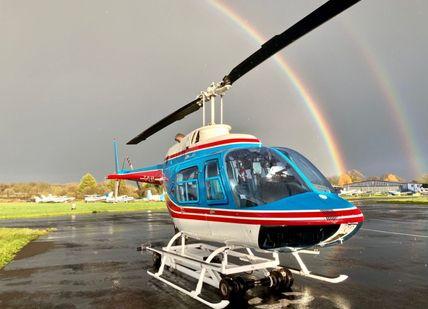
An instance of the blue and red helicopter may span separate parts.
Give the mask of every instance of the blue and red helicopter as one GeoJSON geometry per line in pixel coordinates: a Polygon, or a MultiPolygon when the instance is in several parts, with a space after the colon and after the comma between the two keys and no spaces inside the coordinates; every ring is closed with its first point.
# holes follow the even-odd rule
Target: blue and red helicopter
{"type": "Polygon", "coordinates": [[[225,307],[230,297],[257,285],[263,285],[277,289],[291,288],[293,280],[291,272],[315,279],[336,283],[347,278],[343,275],[334,279],[309,272],[298,253],[317,253],[317,249],[342,243],[356,233],[364,221],[363,213],[351,203],[339,197],[329,182],[311,162],[297,151],[283,147],[268,147],[253,135],[231,133],[231,127],[223,123],[223,96],[236,80],[285,47],[331,18],[355,4],[359,0],[330,0],[282,33],[269,40],[258,50],[237,66],[218,83],[213,83],[194,100],[163,119],[127,143],[137,144],[169,125],[202,108],[203,112],[203,126],[180,138],[168,151],[162,164],[139,169],[119,170],[116,150],[116,173],[107,176],[108,180],[128,180],[163,185],[166,195],[166,203],[176,231],[168,246],[161,249],[148,248],[154,253],[156,273],[148,272],[167,284],[212,307],[225,307]],[[199,280],[196,289],[190,292],[162,277],[166,265],[199,280]],[[217,287],[225,300],[213,304],[200,296],[203,283],[217,287]],[[279,266],[278,252],[291,253],[301,266],[300,270],[279,266]],[[189,237],[205,242],[221,243],[221,247],[201,244],[197,245],[184,243],[189,237]],[[259,279],[248,279],[238,275],[249,270],[260,271],[259,279]],[[273,260],[264,260],[254,252],[273,252],[273,260]],[[216,101],[220,97],[220,124],[215,123],[216,101]],[[227,256],[247,262],[247,266],[231,262],[227,256]],[[209,103],[211,111],[210,123],[206,121],[206,108],[209,103]],[[247,250],[243,254],[240,249],[247,250]]]}

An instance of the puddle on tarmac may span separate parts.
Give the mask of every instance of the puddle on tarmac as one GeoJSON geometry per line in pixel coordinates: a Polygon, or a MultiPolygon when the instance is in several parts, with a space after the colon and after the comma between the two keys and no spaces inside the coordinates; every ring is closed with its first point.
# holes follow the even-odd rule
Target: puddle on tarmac
{"type": "Polygon", "coordinates": [[[35,273],[41,272],[60,271],[71,273],[79,272],[86,273],[90,272],[94,273],[98,272],[102,273],[105,272],[118,271],[127,263],[123,262],[100,262],[98,263],[90,263],[74,264],[58,265],[39,267],[28,268],[12,269],[4,269],[0,270],[0,279],[5,278],[9,279],[16,278],[26,278],[31,276],[35,273]]]}
{"type": "Polygon", "coordinates": [[[274,299],[270,297],[266,299],[263,299],[259,297],[255,297],[248,300],[248,305],[253,306],[256,308],[265,309],[269,309],[284,308],[290,305],[307,305],[314,300],[314,297],[307,292],[298,292],[288,291],[290,292],[285,292],[280,295],[274,299]]]}
{"type": "Polygon", "coordinates": [[[55,247],[55,246],[54,242],[48,241],[33,241],[28,244],[15,256],[14,260],[18,260],[34,256],[40,254],[44,253],[55,247]]]}

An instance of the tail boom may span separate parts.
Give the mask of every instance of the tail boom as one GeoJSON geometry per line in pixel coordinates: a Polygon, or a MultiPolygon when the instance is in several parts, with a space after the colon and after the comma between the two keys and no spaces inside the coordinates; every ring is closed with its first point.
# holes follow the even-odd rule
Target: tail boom
{"type": "Polygon", "coordinates": [[[159,185],[162,185],[164,181],[163,171],[160,164],[159,165],[146,168],[130,170],[120,170],[115,174],[111,174],[107,176],[107,179],[114,180],[128,180],[141,182],[159,185]]]}

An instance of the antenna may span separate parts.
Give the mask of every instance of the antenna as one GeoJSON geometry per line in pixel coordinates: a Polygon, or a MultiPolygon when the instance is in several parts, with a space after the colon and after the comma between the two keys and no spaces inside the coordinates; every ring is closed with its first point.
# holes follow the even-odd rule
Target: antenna
{"type": "Polygon", "coordinates": [[[201,92],[202,100],[203,117],[203,125],[204,127],[206,122],[205,113],[205,96],[203,92],[201,92]]]}
{"type": "Polygon", "coordinates": [[[215,96],[211,97],[211,121],[210,125],[214,125],[215,123],[215,97],[213,97],[215,96]]]}
{"type": "Polygon", "coordinates": [[[223,94],[221,94],[220,97],[220,124],[223,124],[223,94]]]}

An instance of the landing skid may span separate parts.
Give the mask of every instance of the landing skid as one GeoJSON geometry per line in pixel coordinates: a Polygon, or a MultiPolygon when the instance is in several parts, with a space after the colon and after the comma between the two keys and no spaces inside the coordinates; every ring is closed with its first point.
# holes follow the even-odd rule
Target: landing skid
{"type": "Polygon", "coordinates": [[[329,277],[322,275],[316,274],[309,271],[307,267],[301,258],[299,254],[299,253],[308,254],[319,254],[319,251],[314,251],[303,250],[299,251],[295,251],[291,253],[293,256],[297,261],[301,269],[288,268],[292,273],[305,277],[330,283],[336,283],[334,284],[340,283],[346,280],[349,277],[346,275],[340,275],[336,277],[329,277]]]}
{"type": "MultiPolygon", "coordinates": [[[[257,255],[249,248],[230,246],[216,247],[205,243],[186,244],[187,235],[180,231],[172,237],[167,246],[160,249],[152,248],[148,246],[141,246],[141,250],[153,252],[155,272],[147,271],[149,275],[200,302],[212,308],[225,308],[233,297],[244,295],[246,291],[257,286],[265,286],[277,292],[287,291],[293,284],[293,273],[306,277],[332,283],[338,283],[343,281],[348,277],[343,275],[331,278],[311,273],[301,259],[298,252],[292,252],[301,269],[293,269],[280,266],[279,256],[277,252],[267,252],[262,256],[257,255]],[[178,271],[197,280],[194,290],[188,290],[163,277],[165,268],[178,271]],[[218,289],[223,299],[219,302],[211,302],[201,296],[203,284],[208,284],[218,289]],[[177,241],[181,241],[180,245],[172,245],[177,241]],[[264,257],[269,253],[272,257],[264,257]],[[247,273],[252,273],[248,278],[247,273]]],[[[318,254],[311,251],[300,251],[300,253],[318,254]]]]}

